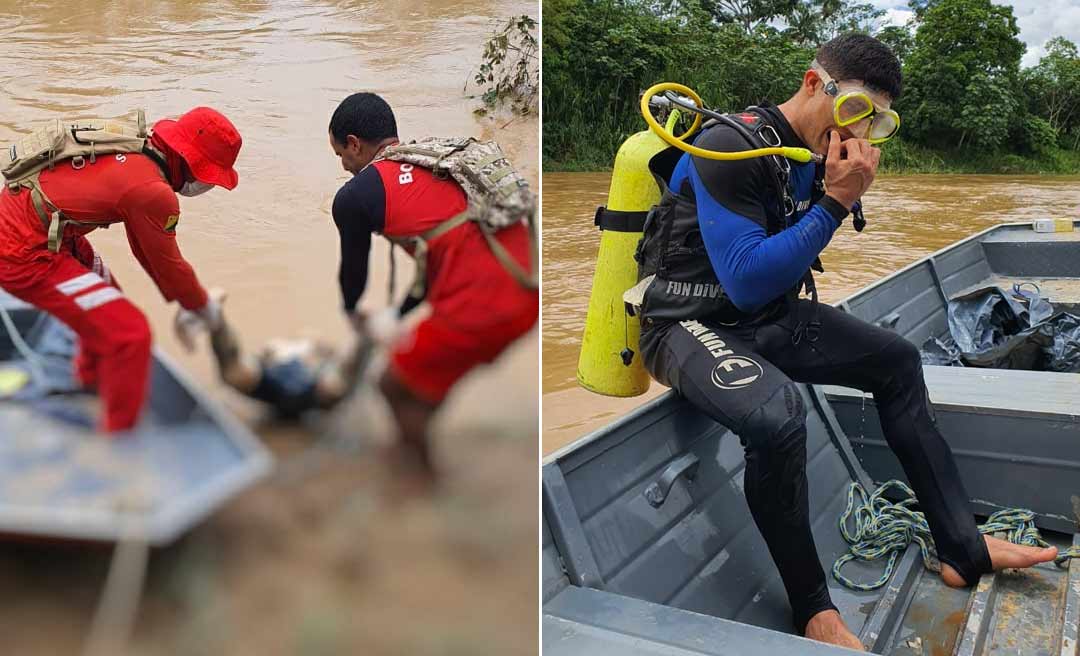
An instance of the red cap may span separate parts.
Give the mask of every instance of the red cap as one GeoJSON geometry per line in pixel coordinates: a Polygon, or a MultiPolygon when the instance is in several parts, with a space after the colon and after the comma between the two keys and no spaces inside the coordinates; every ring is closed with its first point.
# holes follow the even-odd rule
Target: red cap
{"type": "Polygon", "coordinates": [[[241,136],[235,127],[224,115],[209,107],[197,107],[184,114],[177,120],[164,119],[154,123],[153,132],[182,157],[198,181],[216,185],[230,190],[236,187],[239,175],[233,168],[242,144],[241,136]]]}

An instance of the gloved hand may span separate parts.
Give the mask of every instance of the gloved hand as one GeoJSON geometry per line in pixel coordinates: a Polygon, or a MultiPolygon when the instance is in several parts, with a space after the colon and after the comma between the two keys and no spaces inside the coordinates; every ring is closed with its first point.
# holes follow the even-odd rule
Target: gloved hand
{"type": "Polygon", "coordinates": [[[179,309],[174,320],[174,331],[181,344],[189,353],[195,350],[195,337],[200,331],[205,330],[212,332],[220,328],[224,322],[222,306],[227,294],[221,289],[211,289],[208,301],[202,308],[195,310],[179,309]]]}
{"type": "Polygon", "coordinates": [[[396,340],[402,332],[400,319],[397,309],[392,306],[373,313],[369,313],[358,309],[353,312],[349,318],[357,333],[378,343],[385,345],[389,344],[396,340]]]}

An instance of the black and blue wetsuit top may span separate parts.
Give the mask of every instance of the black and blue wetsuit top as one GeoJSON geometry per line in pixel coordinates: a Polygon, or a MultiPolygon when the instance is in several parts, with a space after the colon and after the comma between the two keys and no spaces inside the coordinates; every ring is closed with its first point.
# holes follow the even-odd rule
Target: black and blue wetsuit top
{"type": "Polygon", "coordinates": [[[368,166],[355,175],[339,189],[333,201],[332,215],[340,237],[340,252],[339,281],[345,312],[353,312],[366,287],[368,275],[368,262],[373,232],[382,232],[385,221],[386,195],[380,176],[374,166],[368,166]]]}
{"type": "MultiPolygon", "coordinates": [[[[773,164],[766,157],[729,161],[703,159],[684,154],[672,172],[669,188],[691,191],[696,204],[701,237],[717,279],[727,296],[738,309],[747,313],[755,312],[795,287],[830,240],[849,210],[827,195],[813,204],[815,167],[823,164],[789,162],[791,166],[789,189],[796,206],[796,214],[788,219],[790,226],[771,236],[768,232],[768,215],[777,211],[776,188],[771,182],[773,164]]],[[[695,145],[718,151],[738,151],[750,148],[746,139],[733,128],[720,124],[704,132],[695,145]]],[[[784,146],[806,147],[776,106],[759,108],[777,132],[784,146]]]]}

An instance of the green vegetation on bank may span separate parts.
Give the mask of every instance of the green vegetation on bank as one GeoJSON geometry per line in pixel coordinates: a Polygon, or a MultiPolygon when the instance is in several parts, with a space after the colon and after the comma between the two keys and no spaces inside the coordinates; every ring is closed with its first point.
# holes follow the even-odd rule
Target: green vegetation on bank
{"type": "Polygon", "coordinates": [[[485,115],[501,105],[508,104],[514,112],[521,114],[535,113],[538,105],[539,79],[539,43],[537,37],[537,21],[529,15],[516,15],[506,20],[484,44],[481,65],[471,73],[472,81],[484,91],[479,97],[484,104],[473,111],[478,115],[485,115]]]}
{"type": "Polygon", "coordinates": [[[640,92],[657,81],[678,81],[695,88],[710,105],[726,112],[766,101],[777,103],[787,99],[797,88],[816,45],[844,31],[858,30],[874,34],[892,47],[904,63],[904,93],[894,106],[902,117],[901,135],[885,146],[881,170],[896,173],[1080,173],[1080,57],[1076,45],[1061,37],[1051,40],[1038,65],[1024,69],[1019,64],[1025,50],[1010,6],[997,6],[989,0],[911,0],[914,17],[908,25],[879,28],[884,12],[849,0],[544,0],[543,161],[544,171],[609,170],[616,149],[628,135],[645,128],[636,108],[640,92]]]}
{"type": "Polygon", "coordinates": [[[1002,151],[987,151],[974,148],[938,149],[921,146],[896,139],[884,145],[879,171],[888,174],[972,173],[979,174],[1040,174],[1073,175],[1080,174],[1080,151],[1053,147],[1031,154],[1019,154],[1002,151]]]}

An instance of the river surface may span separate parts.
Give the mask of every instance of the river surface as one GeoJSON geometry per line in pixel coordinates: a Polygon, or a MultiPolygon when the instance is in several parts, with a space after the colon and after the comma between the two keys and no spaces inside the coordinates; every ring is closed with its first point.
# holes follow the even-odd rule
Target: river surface
{"type": "MultiPolygon", "coordinates": [[[[340,344],[348,334],[337,285],[338,241],[329,210],[334,193],[347,177],[326,141],[329,116],[342,98],[357,90],[377,91],[394,107],[401,137],[472,135],[499,140],[528,179],[538,185],[538,123],[535,118],[475,117],[471,74],[480,64],[484,41],[507,17],[527,13],[538,19],[536,0],[82,0],[78,2],[0,0],[0,145],[47,119],[62,117],[130,117],[144,107],[151,121],[207,104],[231,118],[243,136],[237,189],[181,199],[180,246],[205,285],[227,289],[226,313],[247,348],[255,349],[274,337],[316,336],[340,344]]],[[[494,365],[472,375],[450,399],[437,427],[437,452],[449,475],[439,498],[389,510],[378,504],[342,524],[341,506],[365,505],[382,470],[370,462],[287,490],[267,483],[244,496],[179,546],[154,556],[144,609],[134,634],[140,654],[191,653],[527,653],[536,646],[536,453],[538,413],[538,331],[531,332],[494,365]]],[[[104,557],[79,548],[0,546],[1,629],[11,653],[78,653],[102,582],[104,557]]],[[[90,236],[132,300],[150,317],[156,344],[265,438],[278,456],[287,456],[312,438],[309,431],[265,425],[258,409],[218,384],[207,347],[189,356],[170,334],[173,313],[130,254],[121,226],[90,236]]],[[[373,256],[368,308],[386,303],[386,250],[379,244],[373,256]]]]}
{"type": "MultiPolygon", "coordinates": [[[[861,234],[852,230],[850,220],[843,225],[821,257],[827,273],[817,275],[819,293],[824,300],[834,302],[923,256],[997,223],[1059,217],[1080,218],[1080,177],[935,175],[931,176],[882,176],[864,197],[868,226],[861,234]]],[[[614,399],[589,393],[576,384],[576,367],[599,241],[593,218],[596,207],[605,203],[610,181],[609,173],[544,173],[544,260],[542,374],[543,406],[543,449],[546,454],[609,422],[665,389],[654,382],[646,395],[633,399],[614,399]]]]}

